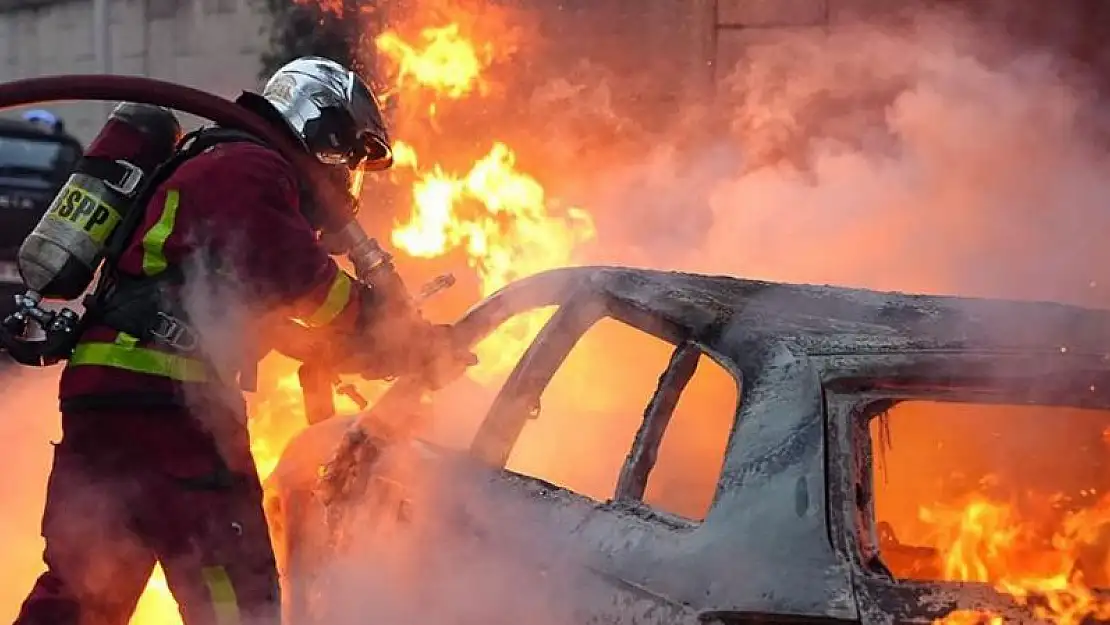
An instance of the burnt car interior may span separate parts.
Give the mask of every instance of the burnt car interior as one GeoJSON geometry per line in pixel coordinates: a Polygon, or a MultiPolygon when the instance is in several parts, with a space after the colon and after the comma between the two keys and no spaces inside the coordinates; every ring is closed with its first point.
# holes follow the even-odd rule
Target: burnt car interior
{"type": "Polygon", "coordinates": [[[711,507],[739,403],[739,375],[665,321],[607,300],[593,292],[587,297],[578,297],[561,306],[521,311],[501,322],[484,341],[503,339],[506,330],[517,333],[517,344],[527,347],[495,395],[473,400],[479,389],[465,378],[437,393],[433,400],[438,409],[449,407],[454,418],[434,420],[454,430],[431,433],[432,443],[465,440],[470,453],[489,464],[566,489],[596,502],[610,502],[627,507],[644,506],[681,524],[701,521],[711,507]],[[530,327],[531,336],[518,335],[530,327]]]}
{"type": "MultiPolygon", "coordinates": [[[[1009,596],[989,594],[1009,580],[1049,578],[1080,579],[1095,590],[1110,587],[1107,555],[1110,544],[1110,522],[1103,494],[1110,471],[1107,455],[1110,442],[1110,412],[1104,392],[1107,374],[1082,357],[1051,367],[1001,355],[994,363],[980,365],[999,368],[997,377],[950,377],[830,386],[830,418],[847,413],[852,440],[851,489],[843,494],[850,498],[856,544],[854,558],[864,572],[870,595],[880,604],[929,611],[931,619],[953,606],[917,601],[930,588],[981,585],[989,601],[1011,606],[1009,596]],[[1032,373],[1012,375],[1022,367],[1021,360],[1032,373]]],[[[1070,356],[1057,355],[1051,360],[1070,360],[1070,356]]]]}
{"type": "MultiPolygon", "coordinates": [[[[970,531],[992,531],[991,523],[1004,523],[1007,511],[988,508],[988,501],[1004,501],[1017,507],[1019,517],[1035,520],[1037,535],[1030,548],[1039,546],[1052,551],[1052,531],[1061,524],[1065,515],[1092,506],[1108,468],[1103,433],[1110,424],[1110,411],[1054,406],[990,404],[905,399],[869,418],[871,500],[880,558],[896,578],[942,581],[988,581],[991,570],[972,570],[977,565],[952,557],[945,560],[929,527],[937,515],[967,514],[970,531]],[[1062,453],[1044,453],[1055,448],[1062,453]]],[[[1088,583],[1100,586],[1110,585],[1102,562],[1076,562],[1088,583]]]]}

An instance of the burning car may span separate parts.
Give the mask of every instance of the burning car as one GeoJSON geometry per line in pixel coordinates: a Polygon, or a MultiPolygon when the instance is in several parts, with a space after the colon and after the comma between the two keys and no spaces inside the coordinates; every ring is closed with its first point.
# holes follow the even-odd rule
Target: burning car
{"type": "MultiPolygon", "coordinates": [[[[314,424],[292,441],[267,484],[269,509],[290,606],[296,618],[321,617],[336,582],[322,570],[364,543],[372,546],[360,556],[387,570],[406,532],[424,536],[411,549],[429,551],[431,524],[482,547],[474,553],[515,562],[511,576],[526,587],[576,588],[565,622],[662,623],[835,622],[983,623],[1030,619],[1069,624],[1107,616],[1107,605],[1093,586],[1107,585],[1107,501],[1096,492],[1107,478],[1103,434],[1110,422],[1110,313],[1057,304],[898,294],[621,268],[572,268],[548,271],[513,283],[469,310],[455,327],[473,345],[524,319],[539,329],[505,379],[463,384],[488,389],[483,402],[464,401],[457,387],[426,394],[408,379],[395,382],[367,412],[314,424]],[[627,369],[645,373],[643,386],[622,382],[627,369]],[[663,346],[654,352],[628,343],[631,336],[663,346]],[[590,341],[618,337],[622,348],[590,341]],[[611,366],[605,358],[623,359],[626,368],[611,366]],[[587,366],[565,377],[574,361],[587,366]],[[1026,512],[1020,523],[1005,515],[1026,512]]],[[[416,566],[415,580],[434,585],[431,567],[416,566]]],[[[399,564],[386,579],[407,575],[399,564]]],[[[455,562],[452,577],[469,577],[455,562]]]]}

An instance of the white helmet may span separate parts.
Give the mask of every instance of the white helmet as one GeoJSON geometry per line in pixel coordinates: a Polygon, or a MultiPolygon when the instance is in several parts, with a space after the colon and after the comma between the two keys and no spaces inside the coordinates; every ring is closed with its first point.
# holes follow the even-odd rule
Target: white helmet
{"type": "Polygon", "coordinates": [[[329,165],[344,165],[351,169],[382,170],[392,165],[392,148],[379,103],[369,86],[354,72],[333,60],[309,56],[293,60],[276,71],[265,85],[262,95],[282,116],[306,149],[322,163],[329,165]]]}

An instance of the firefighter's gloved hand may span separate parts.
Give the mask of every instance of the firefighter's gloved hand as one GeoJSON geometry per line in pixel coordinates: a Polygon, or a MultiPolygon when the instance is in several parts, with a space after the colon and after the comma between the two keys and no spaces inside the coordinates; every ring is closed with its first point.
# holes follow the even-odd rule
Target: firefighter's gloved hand
{"type": "Polygon", "coordinates": [[[381,379],[389,377],[419,376],[425,385],[434,391],[462,375],[467,367],[477,363],[477,358],[463,346],[459,346],[450,325],[431,324],[417,314],[400,314],[379,319],[366,329],[365,346],[358,357],[360,374],[367,379],[381,379]]]}
{"type": "Polygon", "coordinates": [[[450,325],[439,325],[426,323],[420,337],[413,346],[412,360],[409,368],[412,375],[417,375],[430,390],[436,390],[462,376],[467,368],[478,363],[477,356],[459,344],[450,325]]]}

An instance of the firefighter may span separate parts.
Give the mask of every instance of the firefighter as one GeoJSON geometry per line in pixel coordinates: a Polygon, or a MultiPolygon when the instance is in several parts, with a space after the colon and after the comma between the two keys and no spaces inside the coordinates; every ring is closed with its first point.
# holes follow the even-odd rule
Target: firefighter
{"type": "MultiPolygon", "coordinates": [[[[252,358],[236,358],[242,352],[259,353],[264,335],[246,341],[277,315],[322,332],[321,348],[357,364],[364,357],[390,365],[382,376],[420,371],[434,377],[444,332],[341,270],[319,243],[319,210],[296,170],[273,149],[255,140],[219,142],[181,163],[149,193],[142,218],[107,279],[113,286],[86,311],[87,325],[61,376],[62,437],[55,447],[42,524],[47,571],[36,581],[16,620],[17,625],[126,625],[157,561],[161,563],[186,625],[277,623],[280,617],[279,582],[262,504],[262,490],[250,451],[243,400],[233,381],[248,376],[252,358]],[[188,304],[193,291],[206,293],[197,306],[188,304]],[[235,297],[212,296],[229,288],[235,297]]],[[[288,63],[271,77],[261,95],[246,93],[237,100],[285,130],[343,185],[349,183],[351,171],[381,169],[391,162],[390,144],[376,97],[359,76],[334,61],[308,57],[288,63]]],[[[164,110],[130,104],[131,128],[155,126],[164,110]]],[[[141,139],[139,132],[102,135],[118,144],[90,146],[89,153],[108,152],[141,139]]],[[[452,356],[450,367],[472,362],[470,355],[452,356]]]]}

